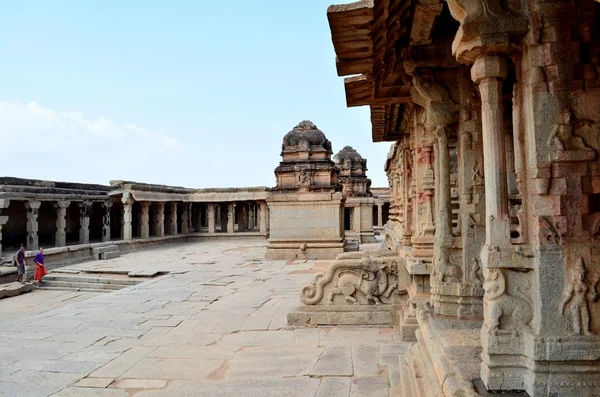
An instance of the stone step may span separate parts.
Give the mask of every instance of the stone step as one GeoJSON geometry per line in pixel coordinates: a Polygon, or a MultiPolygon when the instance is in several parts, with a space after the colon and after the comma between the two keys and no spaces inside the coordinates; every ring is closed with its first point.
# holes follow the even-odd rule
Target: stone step
{"type": "Polygon", "coordinates": [[[113,259],[118,257],[120,256],[120,252],[118,251],[108,251],[110,252],[105,252],[101,254],[100,255],[100,259],[103,260],[113,259]]]}
{"type": "Polygon", "coordinates": [[[44,277],[44,281],[60,281],[74,283],[90,283],[111,284],[127,286],[131,285],[135,285],[141,282],[135,279],[120,278],[112,279],[114,278],[98,277],[90,277],[78,275],[71,276],[67,275],[60,274],[56,274],[53,272],[44,277]]]}
{"type": "Polygon", "coordinates": [[[45,277],[43,281],[43,286],[50,287],[62,288],[67,289],[77,289],[75,290],[84,289],[107,290],[115,291],[128,287],[127,285],[110,284],[90,283],[75,282],[55,281],[47,280],[45,277]]]}
{"type": "Polygon", "coordinates": [[[43,285],[40,289],[41,290],[67,291],[87,292],[100,293],[108,293],[113,292],[116,290],[100,289],[80,288],[76,288],[56,287],[43,285]]]}
{"type": "Polygon", "coordinates": [[[109,245],[107,246],[97,247],[92,249],[92,252],[94,255],[98,254],[102,254],[108,252],[119,251],[119,246],[117,245],[109,245]]]}

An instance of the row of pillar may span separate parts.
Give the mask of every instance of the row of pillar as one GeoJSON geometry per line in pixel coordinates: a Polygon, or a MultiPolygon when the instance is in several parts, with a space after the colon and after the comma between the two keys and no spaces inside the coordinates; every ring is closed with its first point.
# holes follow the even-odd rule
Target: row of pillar
{"type": "MultiPolygon", "coordinates": [[[[26,245],[29,250],[35,250],[39,247],[38,228],[38,215],[41,205],[41,201],[35,200],[29,200],[24,202],[27,216],[26,226],[27,238],[26,245]]],[[[66,246],[67,210],[72,201],[61,200],[53,203],[53,205],[57,212],[56,222],[55,243],[55,247],[59,247],[66,246]]],[[[80,244],[89,244],[90,209],[92,205],[91,201],[77,202],[80,216],[79,241],[80,244]]],[[[110,209],[113,202],[103,202],[101,204],[105,211],[103,219],[102,241],[110,241],[111,237],[110,224],[110,209]]],[[[2,238],[2,226],[8,222],[8,216],[0,216],[0,243],[2,238]]],[[[0,200],[0,211],[7,208],[11,200],[0,200]]],[[[2,251],[1,244],[0,245],[0,256],[2,251]]]]}
{"type": "MultiPolygon", "coordinates": [[[[156,224],[156,236],[161,237],[165,235],[165,227],[168,231],[170,235],[178,234],[178,202],[173,202],[168,204],[163,202],[156,202],[154,208],[154,217],[156,224]],[[165,211],[170,212],[169,222],[165,225],[165,211]]],[[[123,240],[131,240],[133,235],[133,199],[127,195],[122,198],[124,215],[123,220],[123,240]]],[[[140,202],[140,238],[145,239],[150,238],[150,202],[140,202]]],[[[192,219],[191,203],[184,203],[181,215],[182,222],[181,233],[186,234],[191,231],[192,219]]],[[[235,203],[227,203],[227,214],[221,214],[222,221],[226,215],[226,233],[234,233],[235,223],[235,203]]],[[[217,207],[217,203],[207,203],[208,233],[216,233],[217,207]]],[[[267,233],[267,207],[266,202],[260,203],[259,226],[260,233],[267,233]]],[[[253,211],[247,211],[244,217],[250,225],[255,223],[253,211]]],[[[197,225],[201,224],[201,211],[198,214],[197,225]]]]}

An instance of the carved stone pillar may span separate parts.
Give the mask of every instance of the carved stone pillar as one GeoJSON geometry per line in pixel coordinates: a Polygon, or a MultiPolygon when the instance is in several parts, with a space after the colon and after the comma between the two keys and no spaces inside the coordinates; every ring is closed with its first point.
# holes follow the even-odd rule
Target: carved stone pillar
{"type": "Polygon", "coordinates": [[[249,206],[249,216],[248,229],[250,230],[254,230],[255,228],[255,213],[256,215],[255,207],[254,203],[249,206]]]}
{"type": "Polygon", "coordinates": [[[124,193],[122,198],[123,208],[123,215],[122,236],[123,240],[128,241],[132,240],[132,209],[134,200],[129,193],[124,193]]]}
{"type": "Polygon", "coordinates": [[[83,202],[77,203],[79,209],[80,217],[79,242],[79,244],[89,244],[89,237],[90,215],[90,210],[93,203],[85,201],[87,202],[83,202]]]}
{"type": "Polygon", "coordinates": [[[382,211],[383,205],[384,204],[381,203],[377,204],[377,217],[378,215],[377,222],[377,226],[382,227],[383,225],[383,218],[382,211]]]}
{"type": "Polygon", "coordinates": [[[227,233],[234,233],[235,223],[235,207],[234,203],[229,203],[228,205],[227,220],[227,233]]]}
{"type": "Polygon", "coordinates": [[[39,248],[38,231],[38,212],[41,205],[41,202],[33,200],[25,201],[25,207],[27,211],[27,249],[32,250],[36,250],[39,248]]]}
{"type": "Polygon", "coordinates": [[[150,236],[149,214],[150,202],[143,201],[145,202],[140,202],[140,238],[144,239],[148,239],[150,236]]]}
{"type": "MultiPolygon", "coordinates": [[[[0,256],[2,256],[2,227],[6,224],[8,220],[8,216],[4,215],[0,217],[0,256]]],[[[9,204],[10,204],[10,200],[6,199],[0,199],[0,215],[4,209],[8,208],[9,204]]]]}
{"type": "Polygon", "coordinates": [[[165,216],[164,212],[165,208],[165,203],[163,202],[159,202],[155,203],[155,210],[156,233],[157,237],[162,237],[164,236],[165,228],[164,222],[165,216]]]}
{"type": "Polygon", "coordinates": [[[507,174],[502,97],[502,80],[506,77],[507,71],[506,60],[499,56],[480,56],[473,66],[471,72],[473,81],[479,85],[482,105],[482,123],[485,177],[486,211],[486,246],[488,250],[492,250],[496,247],[510,247],[510,222],[508,208],[507,174]]]}
{"type": "Polygon", "coordinates": [[[110,200],[102,204],[105,211],[103,215],[102,225],[102,241],[105,242],[111,241],[111,210],[113,203],[110,200]]]}
{"type": "Polygon", "coordinates": [[[178,220],[178,203],[174,201],[171,205],[170,209],[171,213],[170,220],[169,228],[171,236],[172,235],[176,235],[178,231],[178,226],[177,228],[178,220]]]}
{"type": "Polygon", "coordinates": [[[70,201],[59,201],[53,204],[57,212],[56,226],[55,239],[55,247],[61,247],[66,246],[66,215],[67,209],[70,205],[70,201]]]}
{"type": "Polygon", "coordinates": [[[204,213],[203,208],[204,204],[198,204],[197,206],[196,217],[195,224],[196,224],[195,228],[195,232],[200,232],[202,231],[203,217],[204,213]]]}
{"type": "Polygon", "coordinates": [[[259,218],[260,224],[260,233],[267,233],[267,203],[265,202],[261,202],[260,205],[260,220],[259,218]]]}
{"type": "Polygon", "coordinates": [[[187,234],[189,233],[190,215],[191,211],[190,210],[190,203],[184,203],[186,202],[182,203],[183,208],[182,211],[182,226],[181,230],[182,234],[187,234]]]}
{"type": "Polygon", "coordinates": [[[211,233],[215,233],[216,231],[216,211],[215,204],[213,203],[209,203],[208,206],[208,212],[207,210],[208,216],[208,232],[211,233]]]}

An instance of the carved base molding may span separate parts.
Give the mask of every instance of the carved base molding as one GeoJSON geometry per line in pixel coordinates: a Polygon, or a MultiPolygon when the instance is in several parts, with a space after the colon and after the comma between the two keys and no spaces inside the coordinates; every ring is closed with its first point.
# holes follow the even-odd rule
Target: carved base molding
{"type": "Polygon", "coordinates": [[[443,319],[429,316],[426,312],[420,311],[418,317],[419,328],[416,334],[417,343],[400,359],[401,383],[401,389],[404,397],[426,397],[433,396],[440,397],[451,396],[472,397],[479,396],[472,383],[479,375],[480,358],[479,329],[481,322],[477,321],[443,319]]]}
{"type": "Polygon", "coordinates": [[[336,326],[340,325],[347,326],[366,326],[393,327],[398,325],[402,316],[402,305],[398,304],[391,305],[360,305],[352,306],[344,305],[320,306],[316,305],[308,306],[301,306],[297,312],[288,313],[288,326],[295,327],[303,327],[336,326]]]}
{"type": "Polygon", "coordinates": [[[600,388],[600,374],[598,370],[598,360],[600,360],[600,346],[594,336],[575,336],[563,338],[543,338],[532,335],[528,330],[518,337],[513,332],[498,330],[494,336],[484,324],[481,331],[481,340],[483,348],[481,371],[481,378],[490,390],[526,390],[531,397],[553,396],[562,397],[573,396],[596,397],[600,388]]]}
{"type": "Polygon", "coordinates": [[[463,283],[458,283],[442,282],[440,283],[432,283],[431,288],[431,293],[433,300],[434,313],[439,315],[452,316],[458,318],[474,318],[483,319],[483,298],[484,292],[482,286],[463,283]]]}

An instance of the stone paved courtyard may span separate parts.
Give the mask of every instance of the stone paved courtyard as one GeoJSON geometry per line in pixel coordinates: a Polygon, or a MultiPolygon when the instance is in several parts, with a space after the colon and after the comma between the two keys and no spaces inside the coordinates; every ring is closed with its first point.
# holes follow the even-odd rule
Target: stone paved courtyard
{"type": "Polygon", "coordinates": [[[0,396],[114,397],[127,396],[262,396],[375,397],[398,396],[398,359],[406,347],[395,342],[392,329],[347,327],[308,329],[287,329],[286,314],[299,306],[299,288],[330,263],[325,261],[264,261],[265,244],[261,242],[228,241],[224,242],[205,242],[159,248],[131,254],[109,261],[80,264],[70,269],[99,268],[97,267],[170,271],[168,275],[109,294],[85,294],[74,292],[36,290],[29,294],[0,301],[0,396]]]}

